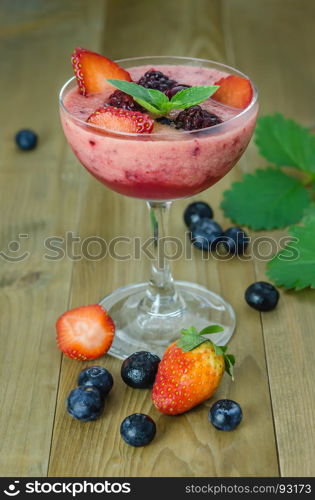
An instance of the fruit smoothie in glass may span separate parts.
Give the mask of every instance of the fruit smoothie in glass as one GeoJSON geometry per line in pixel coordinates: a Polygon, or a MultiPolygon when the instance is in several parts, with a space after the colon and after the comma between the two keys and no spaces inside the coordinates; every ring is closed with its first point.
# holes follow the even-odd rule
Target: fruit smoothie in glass
{"type": "MultiPolygon", "coordinates": [[[[100,301],[100,305],[106,310],[114,322],[116,331],[110,354],[122,359],[137,351],[146,351],[161,355],[168,344],[177,339],[180,331],[192,325],[200,331],[209,325],[217,325],[214,342],[224,346],[232,336],[235,326],[235,314],[231,305],[220,296],[200,284],[174,280],[163,247],[165,239],[169,236],[167,228],[168,216],[172,201],[197,194],[215,184],[233,167],[244,152],[251,138],[255,125],[258,108],[257,92],[250,79],[237,70],[222,64],[202,59],[161,56],[126,59],[115,62],[99,54],[77,47],[72,56],[72,64],[75,74],[62,88],[59,101],[62,125],[68,142],[81,164],[104,185],[121,194],[146,200],[150,215],[153,244],[150,279],[146,282],[128,284],[110,293],[100,301]]],[[[194,229],[190,226],[190,236],[194,229]]]]}
{"type": "MultiPolygon", "coordinates": [[[[128,196],[154,201],[172,200],[194,195],[206,189],[218,181],[233,167],[245,150],[253,133],[257,114],[257,104],[254,99],[246,109],[240,109],[227,106],[210,98],[200,104],[201,108],[217,116],[221,122],[210,127],[194,130],[183,130],[156,120],[152,133],[127,133],[107,129],[85,122],[98,107],[108,104],[109,96],[116,90],[111,87],[100,93],[87,96],[81,95],[75,81],[69,86],[63,101],[61,113],[63,128],[68,141],[78,159],[94,177],[113,190],[128,196]]],[[[203,67],[200,60],[200,66],[169,64],[154,65],[154,70],[160,71],[171,79],[188,86],[212,85],[229,73],[212,67],[203,67]]],[[[152,64],[126,67],[135,83],[148,71],[152,70],[152,64]]],[[[176,118],[181,110],[177,110],[170,113],[171,120],[176,118]]]]}

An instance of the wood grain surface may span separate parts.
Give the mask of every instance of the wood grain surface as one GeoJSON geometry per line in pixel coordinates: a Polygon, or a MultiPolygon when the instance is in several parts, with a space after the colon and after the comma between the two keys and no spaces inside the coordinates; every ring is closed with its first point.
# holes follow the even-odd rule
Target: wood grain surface
{"type": "MultiPolygon", "coordinates": [[[[313,24],[315,4],[307,0],[115,0],[103,1],[62,0],[17,2],[2,0],[0,5],[1,23],[1,88],[3,119],[6,125],[1,135],[1,172],[0,223],[1,249],[13,258],[27,251],[30,255],[20,262],[6,262],[0,256],[1,358],[0,475],[23,476],[312,476],[315,472],[313,453],[315,397],[313,388],[314,374],[314,291],[282,292],[278,308],[272,313],[261,315],[248,307],[243,298],[245,288],[256,279],[264,279],[265,263],[257,260],[202,261],[197,250],[191,260],[178,260],[173,265],[176,278],[200,283],[223,295],[236,309],[238,325],[230,346],[237,358],[235,384],[225,377],[215,397],[228,397],[238,401],[244,410],[244,421],[236,432],[220,433],[209,425],[207,415],[211,400],[179,418],[162,416],[152,407],[149,391],[135,391],[124,385],[120,378],[120,362],[108,356],[97,361],[114,373],[115,387],[107,401],[104,416],[97,421],[83,424],[70,418],[65,412],[65,400],[83,365],[61,356],[55,345],[55,320],[67,308],[97,301],[117,287],[146,278],[147,266],[145,262],[116,261],[107,256],[97,261],[64,257],[56,262],[45,258],[45,239],[50,236],[64,237],[69,231],[83,239],[97,234],[107,241],[118,235],[143,236],[148,225],[145,203],[115,194],[102,186],[81,167],[66,144],[58,119],[57,92],[71,72],[69,54],[77,44],[101,51],[112,58],[163,54],[203,57],[234,65],[252,77],[259,88],[262,113],[280,111],[309,125],[314,123],[315,102],[313,98],[315,75],[313,50],[315,39],[313,24]],[[149,413],[157,423],[157,437],[150,446],[138,449],[129,447],[120,439],[119,426],[124,417],[135,412],[149,413]],[[30,153],[19,153],[13,144],[14,133],[23,126],[37,130],[40,138],[38,148],[30,153]],[[21,249],[11,246],[13,241],[20,241],[21,249]]],[[[238,166],[214,187],[199,196],[213,206],[217,220],[228,227],[219,207],[223,192],[241,173],[263,165],[252,143],[238,166]]],[[[172,208],[171,234],[184,239],[186,234],[181,214],[188,201],[179,201],[172,208]]],[[[281,231],[271,235],[278,239],[281,231]]]]}

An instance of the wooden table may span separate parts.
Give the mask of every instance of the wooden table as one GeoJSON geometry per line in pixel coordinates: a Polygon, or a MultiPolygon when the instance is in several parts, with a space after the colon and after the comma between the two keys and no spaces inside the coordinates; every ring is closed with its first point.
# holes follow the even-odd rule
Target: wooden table
{"type": "MultiPolygon", "coordinates": [[[[236,309],[239,325],[230,345],[237,357],[235,384],[226,376],[215,398],[228,397],[240,402],[245,414],[243,424],[234,433],[219,433],[206,422],[209,402],[178,418],[163,417],[152,407],[149,391],[134,391],[123,384],[119,377],[120,362],[108,356],[99,361],[113,373],[116,382],[103,418],[96,422],[83,424],[70,418],[65,412],[65,399],[83,365],[62,356],[56,348],[54,322],[68,308],[97,301],[117,287],[145,277],[145,263],[117,262],[107,257],[100,261],[64,258],[57,260],[45,260],[44,240],[50,236],[63,237],[70,231],[82,239],[97,234],[108,240],[117,235],[139,235],[147,223],[144,203],[123,197],[104,188],[79,165],[66,143],[58,120],[57,91],[71,74],[70,53],[78,45],[102,52],[112,58],[161,54],[196,56],[227,62],[252,76],[259,88],[262,113],[279,111],[310,126],[314,125],[315,108],[314,89],[315,4],[310,0],[115,0],[109,1],[63,0],[14,2],[1,0],[1,75],[2,121],[1,146],[1,248],[13,257],[29,252],[27,257],[15,263],[0,258],[1,336],[1,475],[47,476],[314,476],[315,348],[314,321],[314,293],[308,290],[297,293],[281,291],[280,305],[274,312],[261,315],[248,307],[243,298],[245,288],[256,279],[264,279],[265,263],[256,261],[202,261],[197,250],[192,261],[179,261],[174,264],[175,277],[198,282],[222,294],[236,309]],[[124,444],[119,435],[119,426],[124,417],[136,411],[148,413],[156,420],[158,431],[156,440],[146,448],[134,449],[124,444]],[[24,127],[34,128],[40,136],[38,148],[29,154],[17,151],[13,139],[16,131],[24,127]],[[20,238],[21,250],[14,244],[20,238]]],[[[198,197],[210,202],[219,221],[228,227],[219,208],[223,192],[241,173],[264,165],[252,143],[240,164],[216,186],[198,197]]],[[[182,213],[187,201],[176,202],[172,214],[171,234],[184,238],[182,213]]],[[[74,251],[80,256],[80,244],[74,251]]],[[[282,232],[272,233],[277,239],[282,232]]]]}

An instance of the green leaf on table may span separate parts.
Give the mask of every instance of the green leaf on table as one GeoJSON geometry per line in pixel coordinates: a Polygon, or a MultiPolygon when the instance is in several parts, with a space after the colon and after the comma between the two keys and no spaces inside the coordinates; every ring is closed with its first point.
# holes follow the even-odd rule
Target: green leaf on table
{"type": "Polygon", "coordinates": [[[258,119],[255,134],[255,141],[259,149],[260,154],[269,161],[279,166],[288,166],[298,168],[306,172],[315,173],[315,137],[311,134],[309,130],[291,119],[287,119],[279,113],[263,116],[258,119]]]}
{"type": "Polygon", "coordinates": [[[308,287],[315,288],[315,213],[313,208],[313,214],[309,212],[303,219],[301,226],[294,226],[289,229],[289,234],[293,239],[268,263],[267,270],[267,275],[276,285],[283,286],[288,289],[293,289],[300,290],[308,287]]]}
{"type": "Polygon", "coordinates": [[[280,228],[297,222],[302,218],[304,210],[310,204],[310,194],[300,181],[293,178],[287,175],[280,170],[270,167],[266,169],[258,169],[252,174],[245,174],[242,181],[233,183],[230,190],[224,192],[224,198],[221,205],[226,217],[228,217],[234,222],[241,225],[246,225],[255,230],[280,228]]]}

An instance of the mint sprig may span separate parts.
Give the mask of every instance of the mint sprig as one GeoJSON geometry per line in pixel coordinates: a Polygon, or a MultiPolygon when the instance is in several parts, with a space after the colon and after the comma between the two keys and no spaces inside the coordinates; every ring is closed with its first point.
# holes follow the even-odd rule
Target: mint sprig
{"type": "Polygon", "coordinates": [[[181,90],[170,99],[161,91],[154,89],[148,89],[133,82],[129,82],[121,80],[108,79],[108,82],[118,89],[133,97],[135,101],[150,112],[155,114],[166,115],[174,109],[184,109],[201,103],[208,99],[219,87],[218,85],[206,86],[196,86],[181,90]]]}
{"type": "Polygon", "coordinates": [[[213,343],[209,338],[205,337],[205,335],[214,334],[220,332],[224,330],[221,326],[217,325],[211,325],[199,331],[193,326],[189,328],[181,330],[181,338],[177,342],[177,346],[181,348],[183,352],[188,352],[192,350],[206,342],[210,342],[213,346],[217,355],[222,355],[224,359],[225,366],[225,370],[231,377],[234,382],[234,378],[233,369],[235,362],[235,356],[231,354],[226,354],[228,346],[219,346],[213,343]]]}

